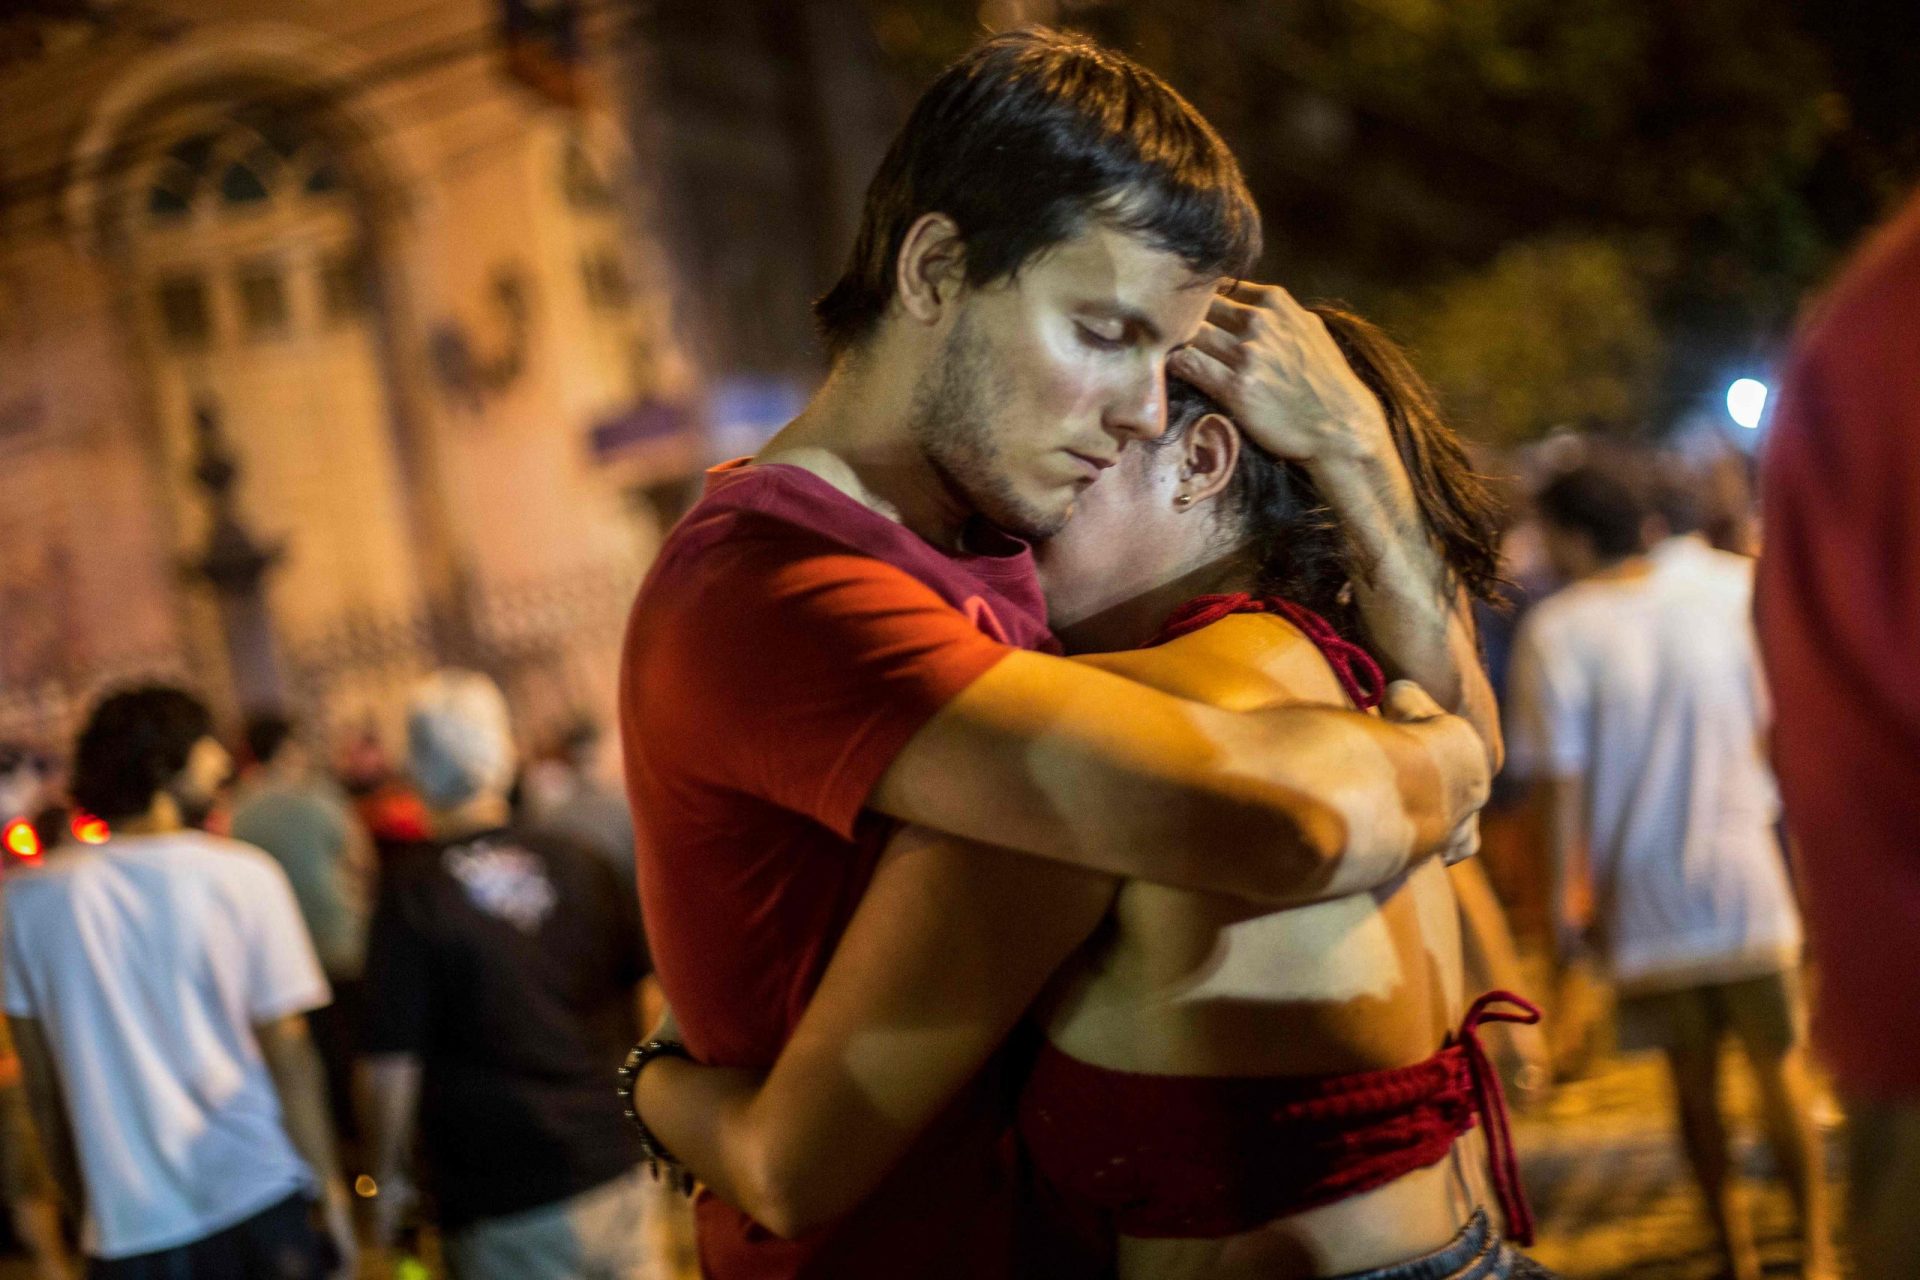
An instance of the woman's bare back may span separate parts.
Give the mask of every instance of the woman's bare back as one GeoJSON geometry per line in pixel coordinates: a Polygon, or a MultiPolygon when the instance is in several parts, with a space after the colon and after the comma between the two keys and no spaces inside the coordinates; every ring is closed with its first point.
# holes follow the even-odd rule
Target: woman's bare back
{"type": "MultiPolygon", "coordinates": [[[[1437,1052],[1465,1011],[1458,914],[1446,869],[1431,859],[1381,890],[1279,911],[1228,898],[1133,882],[1122,887],[1107,926],[1056,982],[1042,1013],[1052,1042],[1074,1058],[1114,1070],[1188,1076],[1295,1076],[1340,1074],[1409,1065],[1437,1052]]],[[[1268,1277],[1336,1274],[1405,1258],[1443,1245],[1470,1212],[1467,1192],[1445,1164],[1413,1174],[1367,1195],[1296,1216],[1228,1241],[1125,1241],[1122,1274],[1127,1277],[1245,1274],[1268,1277]]],[[[1164,646],[1092,659],[1129,677],[1195,699],[1238,709],[1300,702],[1348,705],[1320,651],[1282,618],[1238,614],[1164,646]]]]}

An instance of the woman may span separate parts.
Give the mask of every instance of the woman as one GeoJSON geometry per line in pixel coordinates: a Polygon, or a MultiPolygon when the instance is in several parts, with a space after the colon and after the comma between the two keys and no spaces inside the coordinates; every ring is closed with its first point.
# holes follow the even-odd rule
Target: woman
{"type": "MultiPolygon", "coordinates": [[[[1420,1261],[1407,1277],[1541,1275],[1491,1233],[1455,1148],[1477,1113],[1499,1118],[1472,1025],[1498,1009],[1465,1010],[1458,916],[1445,867],[1429,861],[1387,889],[1279,910],[1142,883],[1124,884],[910,830],[896,837],[795,1034],[768,1077],[657,1060],[638,1075],[633,1102],[652,1134],[715,1191],[779,1234],[795,1234],[851,1208],[994,1052],[1033,1002],[1047,1035],[1020,1102],[1020,1130],[1038,1170],[1071,1211],[1108,1235],[1121,1276],[1334,1276],[1420,1261]],[[943,935],[938,961],[904,968],[893,961],[932,932],[943,935]]],[[[1175,384],[1166,434],[1152,446],[1128,451],[1041,556],[1055,630],[1085,660],[1192,700],[1243,709],[1296,701],[1372,706],[1386,693],[1380,669],[1357,642],[1354,555],[1302,470],[1255,449],[1204,395],[1175,384]]],[[[1339,311],[1320,310],[1328,331],[1382,410],[1431,536],[1462,591],[1486,595],[1495,581],[1488,498],[1404,357],[1370,324],[1339,311]]],[[[1523,1239],[1529,1225],[1513,1188],[1504,1187],[1508,1220],[1523,1239]]]]}

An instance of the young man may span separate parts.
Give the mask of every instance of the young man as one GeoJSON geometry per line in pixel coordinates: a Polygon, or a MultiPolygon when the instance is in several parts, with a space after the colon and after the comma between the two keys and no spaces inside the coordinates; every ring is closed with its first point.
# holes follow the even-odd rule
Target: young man
{"type": "Polygon", "coordinates": [[[624,792],[611,773],[607,750],[610,744],[601,724],[585,715],[571,723],[560,736],[555,757],[527,767],[522,779],[521,813],[524,824],[571,838],[607,858],[632,897],[634,876],[634,826],[624,792]]]}
{"type": "MultiPolygon", "coordinates": [[[[849,271],[817,307],[835,362],[824,388],[752,464],[718,469],[703,500],[672,533],[636,603],[622,670],[622,739],[641,846],[640,883],[662,982],[692,1051],[705,1063],[768,1066],[800,1016],[893,828],[902,820],[1073,865],[1273,901],[1296,901],[1380,883],[1446,842],[1484,798],[1489,748],[1471,727],[1404,691],[1407,724],[1309,709],[1241,715],[1190,704],[1055,656],[1025,539],[1051,534],[1125,446],[1162,433],[1169,354],[1200,337],[1182,372],[1264,427],[1260,443],[1291,458],[1318,451],[1381,545],[1375,592],[1410,599],[1424,656],[1472,645],[1450,594],[1436,600],[1433,549],[1392,542],[1410,506],[1397,465],[1370,448],[1351,385],[1305,374],[1313,334],[1292,302],[1269,290],[1218,300],[1219,279],[1245,271],[1258,253],[1257,216],[1230,154],[1193,109],[1144,68],[1078,39],[1034,31],[989,41],[944,74],[922,99],[874,179],[849,271]]],[[[999,1144],[1005,1117],[984,1078],[853,1216],[800,1240],[782,1242],[710,1196],[698,1203],[703,1265],[715,1276],[1005,1275],[1012,1264],[1012,1178],[999,1144]]],[[[1473,702],[1464,681],[1442,696],[1473,702]]]]}
{"type": "Polygon", "coordinates": [[[286,870],[330,983],[357,983],[363,966],[373,865],[371,842],[339,786],[317,768],[293,721],[275,712],[250,716],[245,728],[246,745],[258,767],[243,780],[234,801],[231,827],[234,837],[268,851],[286,870]]]}
{"type": "Polygon", "coordinates": [[[1920,310],[1920,195],[1864,248],[1811,318],[1797,344],[1765,453],[1765,547],[1759,564],[1758,626],[1778,720],[1773,745],[1820,984],[1814,1039],[1844,1096],[1848,1113],[1850,1246],[1859,1280],[1893,1280],[1920,1274],[1920,1013],[1920,968],[1914,964],[1914,938],[1920,935],[1920,856],[1915,837],[1916,794],[1920,792],[1920,687],[1910,676],[1920,637],[1915,565],[1920,565],[1920,381],[1913,337],[1920,310]]]}
{"type": "Polygon", "coordinates": [[[352,1272],[353,1242],[345,1188],[338,1176],[320,1066],[303,1017],[330,997],[284,872],[260,850],[191,829],[208,811],[231,766],[202,703],[178,689],[154,686],[112,694],[96,707],[75,748],[71,787],[75,804],[109,823],[112,835],[102,846],[64,846],[35,869],[13,872],[5,897],[5,1002],[46,1156],[66,1197],[87,1214],[83,1242],[91,1276],[120,1280],[207,1275],[302,1280],[352,1272]],[[313,1201],[324,1196],[326,1234],[312,1225],[313,1201]]]}
{"type": "Polygon", "coordinates": [[[636,1025],[637,986],[647,970],[636,901],[602,857],[569,841],[510,828],[508,794],[516,760],[505,702],[493,681],[475,672],[450,670],[431,675],[414,690],[409,710],[409,769],[429,808],[430,840],[395,853],[384,876],[368,949],[363,1110],[375,1183],[374,1243],[389,1247],[409,1198],[404,1170],[417,1116],[454,1280],[635,1280],[648,1274],[645,1246],[651,1199],[639,1175],[637,1139],[622,1122],[612,1076],[636,1025]]]}
{"type": "Polygon", "coordinates": [[[247,749],[257,766],[240,787],[232,810],[231,835],[270,853],[287,874],[334,997],[332,1003],[311,1015],[312,1030],[327,1070],[332,1113],[338,1133],[350,1145],[358,1133],[351,1101],[351,1076],[360,1004],[374,859],[371,839],[338,785],[317,768],[293,721],[277,712],[250,716],[244,731],[247,749]]]}
{"type": "Polygon", "coordinates": [[[1648,511],[1631,478],[1610,467],[1587,463],[1551,481],[1536,498],[1550,557],[1571,585],[1535,606],[1516,637],[1508,719],[1512,769],[1537,785],[1557,889],[1583,860],[1593,879],[1601,954],[1619,991],[1622,1047],[1664,1050],[1671,1070],[1683,1145],[1735,1277],[1754,1280],[1761,1274],[1732,1169],[1718,1095],[1720,1049],[1728,1037],[1741,1042],[1759,1080],[1771,1142],[1801,1212],[1806,1276],[1832,1277],[1823,1171],[1801,1041],[1797,981],[1801,931],[1774,831],[1778,805],[1761,753],[1764,726],[1751,625],[1752,562],[1713,549],[1695,535],[1671,537],[1642,554],[1648,511]]]}
{"type": "MultiPolygon", "coordinates": [[[[0,1022],[0,1199],[5,1202],[14,1232],[33,1260],[39,1280],[73,1280],[75,1273],[63,1229],[57,1190],[40,1149],[17,1056],[4,1022],[0,1022]]],[[[37,752],[12,744],[0,745],[0,822],[24,821],[38,825],[51,798],[47,765],[37,752]]],[[[18,853],[8,849],[0,858],[9,867],[18,853]]]]}

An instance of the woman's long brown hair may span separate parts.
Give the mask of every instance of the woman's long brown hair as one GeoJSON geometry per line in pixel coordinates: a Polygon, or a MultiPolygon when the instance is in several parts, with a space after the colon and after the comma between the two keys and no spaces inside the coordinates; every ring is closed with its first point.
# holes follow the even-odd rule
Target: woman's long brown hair
{"type": "MultiPolygon", "coordinates": [[[[1499,506],[1487,481],[1473,470],[1459,436],[1442,420],[1434,393],[1397,344],[1370,321],[1337,306],[1317,305],[1308,308],[1319,316],[1358,377],[1380,401],[1426,528],[1453,579],[1477,599],[1500,600],[1498,552],[1499,506]]],[[[1301,466],[1275,457],[1247,441],[1225,500],[1244,522],[1256,552],[1259,589],[1312,608],[1351,636],[1358,631],[1350,587],[1355,578],[1370,572],[1301,466]]],[[[1175,381],[1169,383],[1169,430],[1157,444],[1177,441],[1205,412],[1225,412],[1194,387],[1175,381]]]]}

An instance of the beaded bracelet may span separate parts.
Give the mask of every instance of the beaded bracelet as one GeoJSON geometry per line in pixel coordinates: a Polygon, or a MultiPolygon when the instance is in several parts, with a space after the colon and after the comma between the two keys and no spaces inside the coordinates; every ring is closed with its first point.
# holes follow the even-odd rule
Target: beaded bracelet
{"type": "Polygon", "coordinates": [[[662,1165],[666,1165],[669,1184],[691,1194],[694,1178],[655,1136],[638,1113],[634,1098],[634,1090],[640,1073],[647,1064],[658,1058],[671,1057],[692,1061],[691,1055],[680,1041],[652,1038],[630,1049],[618,1071],[619,1081],[617,1092],[623,1104],[625,1116],[638,1132],[642,1153],[654,1178],[660,1179],[662,1165]]]}

